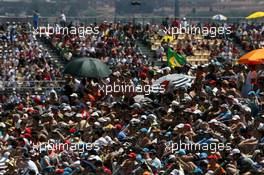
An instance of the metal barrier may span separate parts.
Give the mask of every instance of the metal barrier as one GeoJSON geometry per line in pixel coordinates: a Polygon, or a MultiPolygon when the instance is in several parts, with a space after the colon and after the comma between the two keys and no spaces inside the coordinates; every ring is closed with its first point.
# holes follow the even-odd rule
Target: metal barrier
{"type": "Polygon", "coordinates": [[[8,94],[14,92],[20,92],[20,93],[24,91],[24,92],[33,91],[42,91],[54,89],[62,89],[64,84],[67,81],[63,80],[56,80],[52,81],[16,81],[12,82],[8,81],[0,81],[0,93],[3,94],[8,94]]]}
{"type": "MultiPolygon", "coordinates": [[[[127,17],[118,16],[112,17],[76,17],[70,16],[66,18],[68,22],[78,23],[82,23],[86,24],[95,23],[99,24],[105,21],[111,22],[115,22],[128,23],[128,22],[135,23],[140,23],[144,25],[148,23],[154,24],[158,24],[165,20],[166,18],[162,16],[150,17],[137,17],[133,16],[127,17]]],[[[249,21],[244,18],[246,17],[230,17],[225,21],[218,21],[212,20],[212,17],[187,17],[185,18],[189,21],[198,22],[234,22],[249,21]]],[[[33,16],[18,17],[0,16],[0,23],[7,22],[11,22],[32,23],[33,19],[33,16]]],[[[39,17],[39,24],[41,25],[45,25],[50,24],[59,23],[59,17],[39,17]]],[[[177,17],[173,18],[169,18],[172,19],[182,19],[182,17],[177,17]]],[[[264,19],[258,19],[259,23],[264,21],[264,19]]]]}
{"type": "Polygon", "coordinates": [[[53,80],[51,81],[0,81],[0,86],[4,87],[2,88],[17,87],[32,87],[41,85],[45,84],[49,84],[51,85],[56,84],[54,85],[58,84],[61,84],[67,82],[64,80],[53,80]]]}

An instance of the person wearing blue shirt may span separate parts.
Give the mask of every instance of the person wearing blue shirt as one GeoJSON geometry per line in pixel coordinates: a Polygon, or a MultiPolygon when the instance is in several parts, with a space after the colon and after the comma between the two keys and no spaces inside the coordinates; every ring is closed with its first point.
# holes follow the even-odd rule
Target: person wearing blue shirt
{"type": "Polygon", "coordinates": [[[226,104],[222,104],[220,107],[221,111],[217,118],[215,119],[221,121],[226,121],[231,119],[232,118],[232,114],[230,110],[228,109],[228,105],[226,104]]]}
{"type": "Polygon", "coordinates": [[[40,14],[36,11],[34,11],[33,18],[33,27],[35,30],[38,29],[39,15],[40,14]]]}

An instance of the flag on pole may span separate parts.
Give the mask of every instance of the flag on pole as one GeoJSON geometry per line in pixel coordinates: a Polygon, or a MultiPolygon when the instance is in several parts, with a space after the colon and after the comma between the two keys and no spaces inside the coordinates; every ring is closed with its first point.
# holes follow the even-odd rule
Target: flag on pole
{"type": "Polygon", "coordinates": [[[177,67],[181,67],[185,64],[187,63],[186,59],[181,55],[174,51],[170,48],[169,47],[167,54],[167,62],[169,66],[173,68],[177,67]]]}

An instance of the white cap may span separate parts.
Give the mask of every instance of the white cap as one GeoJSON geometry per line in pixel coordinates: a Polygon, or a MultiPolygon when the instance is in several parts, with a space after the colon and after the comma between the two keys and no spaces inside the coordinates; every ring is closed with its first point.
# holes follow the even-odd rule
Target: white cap
{"type": "Polygon", "coordinates": [[[90,106],[92,104],[90,103],[92,102],[88,101],[87,100],[86,105],[90,106]]]}
{"type": "Polygon", "coordinates": [[[141,115],[140,119],[142,120],[146,120],[147,118],[147,116],[145,115],[141,115]]]}
{"type": "Polygon", "coordinates": [[[232,120],[240,120],[241,119],[239,115],[234,115],[232,118],[232,120]]]}
{"type": "Polygon", "coordinates": [[[75,93],[73,93],[69,96],[72,97],[77,97],[79,96],[75,93]]]}
{"type": "Polygon", "coordinates": [[[135,108],[139,108],[137,109],[141,108],[141,105],[139,103],[135,103],[130,107],[135,108]]]}
{"type": "Polygon", "coordinates": [[[129,121],[134,124],[140,123],[140,120],[135,118],[133,118],[129,121]]]}
{"type": "Polygon", "coordinates": [[[215,123],[219,122],[215,119],[213,119],[208,122],[209,124],[211,123],[215,123]]]}
{"type": "Polygon", "coordinates": [[[153,114],[149,114],[148,117],[149,119],[156,120],[157,118],[157,116],[153,114]]]}
{"type": "Polygon", "coordinates": [[[264,124],[262,123],[260,123],[257,129],[259,131],[260,131],[264,130],[264,124]]]}
{"type": "Polygon", "coordinates": [[[239,104],[239,100],[236,98],[234,98],[233,101],[234,104],[237,105],[239,104]]]}
{"type": "Polygon", "coordinates": [[[176,158],[176,156],[172,154],[170,155],[169,155],[168,159],[170,160],[176,158]]]}
{"type": "Polygon", "coordinates": [[[184,128],[184,124],[183,123],[179,123],[181,124],[176,125],[176,128],[184,128]]]}
{"type": "Polygon", "coordinates": [[[106,122],[110,122],[111,121],[110,117],[105,117],[104,120],[105,118],[106,122]]]}
{"type": "Polygon", "coordinates": [[[246,112],[251,113],[251,108],[247,106],[245,107],[244,108],[245,113],[246,112]]]}
{"type": "Polygon", "coordinates": [[[90,115],[93,117],[99,117],[99,116],[98,112],[94,112],[90,115]]]}
{"type": "Polygon", "coordinates": [[[98,122],[103,123],[108,121],[104,118],[102,117],[98,119],[98,122]]]}
{"type": "Polygon", "coordinates": [[[102,125],[98,122],[94,122],[94,125],[100,127],[102,125]]]}
{"type": "Polygon", "coordinates": [[[83,117],[81,113],[77,113],[79,114],[76,114],[76,118],[82,118],[83,117]]]}
{"type": "Polygon", "coordinates": [[[6,126],[6,124],[2,122],[0,122],[0,127],[5,128],[6,126]]]}
{"type": "Polygon", "coordinates": [[[111,144],[111,145],[115,143],[115,141],[113,141],[111,137],[107,135],[106,137],[105,135],[105,140],[109,143],[107,144],[111,144]]]}
{"type": "Polygon", "coordinates": [[[71,108],[70,106],[65,106],[63,109],[63,111],[68,111],[69,110],[70,112],[71,108]]]}
{"type": "Polygon", "coordinates": [[[236,148],[234,149],[230,152],[230,155],[239,154],[241,153],[239,149],[236,148]]]}
{"type": "Polygon", "coordinates": [[[202,114],[202,112],[201,111],[197,109],[197,110],[194,111],[193,114],[202,114]]]}
{"type": "Polygon", "coordinates": [[[171,70],[171,68],[170,67],[166,67],[162,69],[168,72],[172,71],[171,70]]]}
{"type": "Polygon", "coordinates": [[[87,159],[90,160],[94,160],[102,162],[102,159],[97,155],[92,155],[87,159]]]}
{"type": "Polygon", "coordinates": [[[107,146],[108,145],[108,141],[103,137],[101,137],[94,142],[94,143],[100,146],[107,146]]]}
{"type": "Polygon", "coordinates": [[[171,104],[173,106],[179,106],[180,103],[178,101],[174,100],[173,100],[171,104]]]}

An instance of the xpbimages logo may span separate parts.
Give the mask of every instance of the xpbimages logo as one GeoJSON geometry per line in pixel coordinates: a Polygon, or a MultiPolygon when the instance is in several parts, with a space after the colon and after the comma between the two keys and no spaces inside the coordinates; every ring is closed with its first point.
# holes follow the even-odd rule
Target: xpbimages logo
{"type": "Polygon", "coordinates": [[[100,148],[99,144],[95,143],[72,143],[68,144],[66,143],[62,143],[58,140],[54,140],[53,142],[49,141],[47,143],[43,143],[33,144],[33,148],[41,153],[43,150],[50,151],[56,150],[72,152],[72,151],[74,152],[76,151],[80,153],[84,153],[86,151],[94,150],[98,151],[100,148]]]}
{"type": "Polygon", "coordinates": [[[215,37],[218,35],[225,35],[223,34],[229,35],[232,33],[231,26],[227,26],[211,27],[209,29],[209,27],[187,26],[182,26],[181,23],[179,27],[165,27],[165,29],[163,31],[168,35],[173,35],[171,36],[182,34],[189,34],[196,35],[200,34],[201,35],[206,36],[210,35],[211,37],[215,37]]]}
{"type": "Polygon", "coordinates": [[[34,28],[34,32],[40,36],[40,37],[45,36],[56,35],[60,34],[61,35],[69,35],[67,34],[75,35],[79,35],[79,37],[84,37],[88,35],[98,35],[99,33],[99,27],[97,26],[93,27],[89,26],[86,27],[82,26],[78,27],[70,26],[72,27],[67,27],[57,26],[59,25],[53,26],[48,24],[47,26],[41,26],[35,29],[34,28]]]}
{"type": "Polygon", "coordinates": [[[193,143],[185,143],[181,141],[180,141],[176,143],[170,142],[166,143],[166,151],[174,153],[182,149],[187,150],[193,152],[197,152],[204,151],[208,152],[215,153],[219,151],[221,151],[228,150],[228,151],[232,149],[231,144],[232,143],[205,143],[201,144],[193,143]]]}
{"type": "Polygon", "coordinates": [[[100,90],[103,91],[106,95],[114,93],[119,93],[123,94],[130,93],[134,93],[148,95],[151,93],[164,93],[165,91],[165,85],[157,85],[153,86],[149,85],[140,85],[134,86],[136,85],[131,85],[117,84],[114,82],[113,84],[103,85],[98,85],[100,90]]]}

